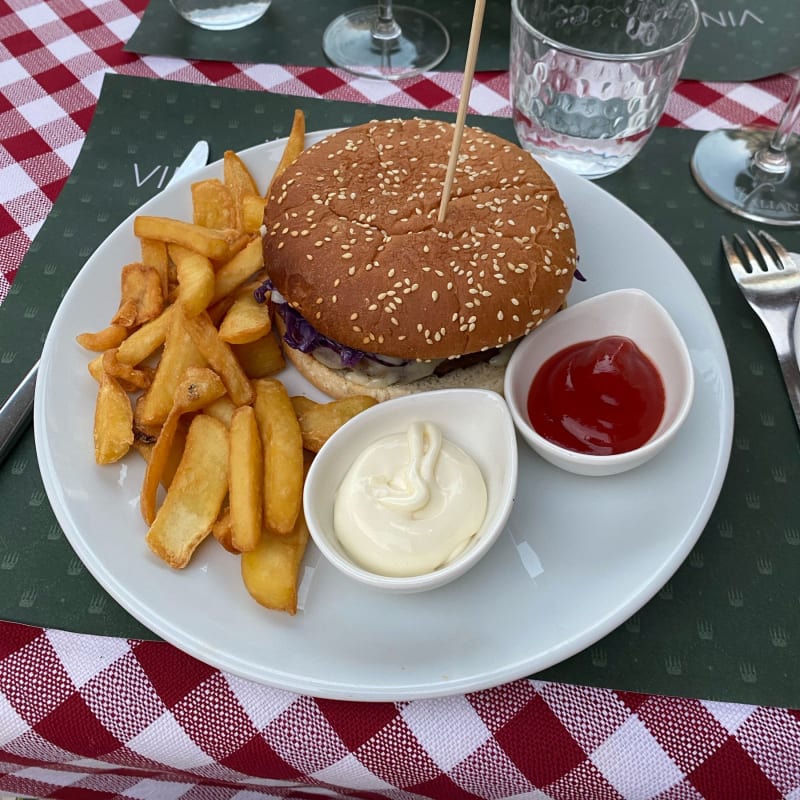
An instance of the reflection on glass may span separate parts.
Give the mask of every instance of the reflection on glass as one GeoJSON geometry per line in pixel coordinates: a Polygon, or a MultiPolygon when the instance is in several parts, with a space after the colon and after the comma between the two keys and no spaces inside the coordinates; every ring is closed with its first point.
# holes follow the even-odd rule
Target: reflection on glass
{"type": "Polygon", "coordinates": [[[746,218],[775,225],[789,226],[800,225],[800,136],[791,133],[800,113],[800,78],[798,78],[778,126],[774,131],[762,128],[712,131],[700,140],[693,155],[691,164],[692,172],[698,184],[713,200],[729,210],[746,218]]]}
{"type": "Polygon", "coordinates": [[[395,80],[410,77],[431,69],[441,62],[449,50],[450,38],[446,29],[434,16],[423,11],[403,6],[393,6],[391,0],[383,0],[375,5],[356,9],[341,15],[332,21],[323,33],[323,49],[328,59],[335,65],[362,76],[395,80]]]}

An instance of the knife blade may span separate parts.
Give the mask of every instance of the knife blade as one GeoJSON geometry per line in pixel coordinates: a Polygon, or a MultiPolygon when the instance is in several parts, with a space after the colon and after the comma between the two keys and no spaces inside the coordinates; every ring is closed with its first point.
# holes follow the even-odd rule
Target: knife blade
{"type": "MultiPolygon", "coordinates": [[[[37,361],[14,391],[0,408],[0,466],[31,421],[39,362],[37,361]]],[[[170,179],[164,188],[189,175],[208,163],[209,147],[207,140],[198,140],[184,159],[174,170],[170,179]]]]}
{"type": "MultiPolygon", "coordinates": [[[[793,337],[795,358],[800,368],[800,308],[799,306],[795,318],[793,333],[793,337]]],[[[800,253],[789,252],[789,255],[796,267],[800,270],[800,253]]]]}

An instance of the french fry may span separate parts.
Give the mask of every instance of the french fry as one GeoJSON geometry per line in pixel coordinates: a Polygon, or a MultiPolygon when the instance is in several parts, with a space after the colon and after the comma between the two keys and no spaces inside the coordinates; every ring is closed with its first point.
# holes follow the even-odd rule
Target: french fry
{"type": "Polygon", "coordinates": [[[306,414],[312,411],[317,407],[324,404],[313,400],[303,395],[296,395],[290,397],[294,410],[300,422],[301,415],[306,414]]]}
{"type": "Polygon", "coordinates": [[[175,390],[187,369],[193,366],[207,366],[206,360],[195,344],[186,326],[187,322],[180,307],[174,307],[161,358],[158,363],[152,384],[142,397],[137,405],[136,414],[139,423],[151,425],[163,425],[172,407],[175,390]]]}
{"type": "Polygon", "coordinates": [[[132,449],[139,453],[147,464],[150,460],[154,443],[141,440],[134,435],[134,439],[130,449],[132,449]]]}
{"type": "Polygon", "coordinates": [[[135,368],[120,361],[117,356],[118,349],[109,349],[102,355],[102,367],[106,373],[120,381],[126,391],[141,390],[147,389],[151,385],[155,369],[145,366],[135,368]]]}
{"type": "Polygon", "coordinates": [[[239,345],[232,345],[233,352],[247,375],[251,379],[271,376],[281,371],[285,366],[285,360],[278,340],[274,333],[270,333],[256,341],[239,345]]]}
{"type": "Polygon", "coordinates": [[[140,325],[156,317],[162,312],[164,303],[161,276],[156,269],[137,262],[124,265],[121,272],[121,298],[119,307],[115,315],[112,319],[112,324],[118,324],[130,328],[140,325]]]}
{"type": "Polygon", "coordinates": [[[305,144],[305,117],[302,110],[296,109],[294,114],[292,127],[283,153],[266,194],[267,200],[271,194],[276,183],[287,166],[294,162],[300,153],[304,150],[305,144]]]}
{"type": "Polygon", "coordinates": [[[235,228],[225,229],[214,229],[172,218],[143,215],[137,215],[134,220],[134,232],[136,236],[181,245],[214,260],[228,260],[247,243],[248,239],[235,228]]]}
{"type": "MultiPolygon", "coordinates": [[[[299,571],[309,537],[302,510],[303,485],[309,460],[335,430],[374,401],[361,397],[321,404],[304,398],[290,398],[283,383],[271,377],[287,365],[272,323],[270,303],[258,303],[253,293],[266,277],[262,238],[264,209],[273,186],[263,195],[242,157],[230,150],[224,153],[222,179],[200,180],[191,185],[192,223],[163,216],[137,215],[133,226],[140,245],[140,260],[121,267],[119,304],[108,327],[79,334],[76,341],[95,354],[87,368],[98,384],[94,429],[96,463],[113,463],[133,449],[146,461],[140,496],[141,513],[148,527],[148,547],[175,570],[186,567],[199,544],[211,533],[227,551],[242,556],[241,571],[248,592],[264,607],[296,614],[299,571]]],[[[298,109],[273,184],[305,147],[305,116],[298,109]]]]}
{"type": "Polygon", "coordinates": [[[185,447],[189,425],[193,416],[181,416],[174,434],[172,444],[162,471],[161,480],[161,484],[165,489],[169,488],[182,458],[185,447]]]}
{"type": "Polygon", "coordinates": [[[285,386],[275,378],[265,378],[255,381],[255,400],[254,407],[264,451],[264,522],[268,530],[278,534],[289,534],[292,530],[302,507],[303,471],[303,448],[300,427],[285,386]]]}
{"type": "Polygon", "coordinates": [[[161,430],[162,424],[149,424],[142,421],[140,417],[140,410],[142,399],[141,394],[134,403],[133,410],[133,427],[134,439],[153,445],[157,440],[161,430]]]}
{"type": "Polygon", "coordinates": [[[94,423],[94,441],[95,459],[97,464],[109,464],[117,461],[127,454],[133,442],[133,412],[130,400],[127,394],[113,377],[103,372],[100,381],[96,403],[94,423]]]}
{"type": "Polygon", "coordinates": [[[219,514],[228,489],[228,431],[221,422],[200,413],[193,420],[189,428],[184,452],[169,490],[146,536],[146,541],[151,550],[172,567],[178,569],[185,568],[199,544],[206,538],[219,514]]]}
{"type": "Polygon", "coordinates": [[[218,373],[232,401],[238,406],[252,403],[254,398],[253,388],[247,376],[234,355],[229,345],[220,339],[218,331],[204,311],[192,318],[184,318],[184,325],[199,351],[214,371],[218,373]]]}
{"type": "Polygon", "coordinates": [[[103,366],[103,354],[99,354],[88,363],[87,367],[90,374],[98,383],[101,381],[104,371],[103,366]]]}
{"type": "Polygon", "coordinates": [[[317,453],[328,439],[344,424],[359,413],[378,403],[374,398],[367,396],[352,396],[324,403],[318,403],[302,396],[294,396],[291,400],[300,425],[304,449],[317,453]]]}
{"type": "Polygon", "coordinates": [[[302,510],[291,533],[277,536],[268,530],[264,530],[254,550],[241,554],[241,572],[243,581],[248,592],[256,602],[269,609],[286,612],[293,615],[297,612],[297,593],[300,569],[309,538],[308,530],[302,510]]]}
{"type": "Polygon", "coordinates": [[[207,308],[207,312],[213,324],[218,327],[233,304],[235,299],[236,298],[230,295],[223,298],[207,308]]]}
{"type": "Polygon", "coordinates": [[[223,157],[223,174],[224,184],[229,190],[233,198],[236,215],[236,227],[244,232],[243,213],[244,198],[248,196],[259,196],[259,191],[257,185],[250,172],[238,154],[231,150],[226,150],[223,157]]]}
{"type": "Polygon", "coordinates": [[[232,535],[231,516],[229,506],[221,511],[219,516],[212,527],[212,534],[217,541],[222,545],[224,549],[233,554],[239,554],[233,545],[232,540],[232,535]]]}
{"type": "Polygon", "coordinates": [[[222,397],[225,393],[225,388],[219,376],[212,370],[206,367],[188,367],[175,391],[173,408],[183,413],[201,410],[211,403],[222,397]]]}
{"type": "Polygon", "coordinates": [[[261,535],[263,510],[263,455],[262,444],[254,410],[251,406],[241,406],[233,413],[230,429],[229,474],[229,502],[232,534],[231,539],[231,546],[239,552],[248,552],[256,548],[261,535]]]}
{"type": "Polygon", "coordinates": [[[156,441],[151,453],[140,494],[140,511],[145,522],[149,525],[153,523],[156,513],[158,486],[163,482],[163,475],[166,469],[181,415],[187,412],[197,411],[225,394],[224,386],[216,373],[206,367],[188,367],[175,389],[173,404],[156,441]]]}
{"type": "Polygon", "coordinates": [[[207,257],[192,252],[190,255],[177,261],[178,301],[181,305],[186,316],[191,317],[206,309],[214,294],[215,282],[215,275],[212,263],[207,257]]]}
{"type": "Polygon", "coordinates": [[[204,227],[223,229],[236,227],[236,211],[234,199],[229,188],[218,179],[209,179],[193,183],[191,187],[193,210],[193,222],[204,227]]]}
{"type": "Polygon", "coordinates": [[[230,344],[244,344],[254,342],[269,333],[271,329],[271,318],[268,304],[257,302],[252,291],[242,291],[237,297],[221,322],[219,329],[220,338],[230,344]]]}
{"type": "Polygon", "coordinates": [[[203,412],[222,422],[228,429],[230,427],[233,414],[237,407],[227,394],[223,396],[206,406],[203,412]]]}
{"type": "Polygon", "coordinates": [[[263,222],[265,203],[265,198],[259,195],[245,195],[242,199],[241,209],[242,215],[242,228],[245,233],[254,234],[259,232],[263,222]]]}
{"type": "Polygon", "coordinates": [[[169,261],[166,244],[166,242],[147,239],[140,240],[141,257],[141,261],[144,265],[155,269],[160,276],[162,289],[162,297],[166,299],[169,289],[169,261]]]}
{"type": "Polygon", "coordinates": [[[236,202],[248,194],[260,194],[256,182],[249,170],[239,155],[235,151],[225,150],[223,157],[223,177],[225,186],[229,189],[236,202]]]}
{"type": "Polygon", "coordinates": [[[129,335],[117,348],[117,361],[130,366],[136,366],[145,360],[164,344],[171,322],[173,306],[168,306],[158,317],[146,323],[129,335]]]}
{"type": "Polygon", "coordinates": [[[170,452],[180,416],[180,414],[171,412],[163,425],[159,436],[151,450],[139,498],[140,511],[144,521],[148,526],[153,524],[157,510],[157,494],[163,472],[170,452]]]}
{"type": "Polygon", "coordinates": [[[252,240],[232,258],[217,269],[215,277],[215,285],[214,294],[211,302],[215,303],[233,292],[257,273],[264,267],[262,242],[260,237],[252,240]]]}
{"type": "Polygon", "coordinates": [[[184,245],[175,243],[166,244],[169,260],[175,265],[182,260],[194,255],[196,255],[196,252],[190,248],[184,245]]]}
{"type": "MultiPolygon", "coordinates": [[[[169,487],[182,457],[188,428],[185,416],[179,421],[172,439],[172,444],[167,455],[161,476],[161,484],[165,489],[169,487]]],[[[157,438],[157,434],[151,435],[137,428],[134,423],[134,441],[132,446],[142,457],[147,464],[150,460],[157,438]]]]}
{"type": "Polygon", "coordinates": [[[95,352],[102,352],[109,349],[119,347],[129,333],[125,326],[112,324],[107,327],[99,331],[82,333],[75,337],[78,344],[88,350],[95,352]]]}

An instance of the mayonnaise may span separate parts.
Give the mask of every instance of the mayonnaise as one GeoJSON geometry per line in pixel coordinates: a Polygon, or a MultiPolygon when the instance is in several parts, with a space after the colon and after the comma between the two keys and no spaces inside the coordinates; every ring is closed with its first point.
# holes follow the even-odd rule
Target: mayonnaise
{"type": "Polygon", "coordinates": [[[387,436],[372,443],[353,463],[339,488],[334,504],[334,530],[343,548],[361,567],[385,576],[406,577],[430,572],[448,563],[465,550],[483,522],[487,508],[487,488],[479,467],[464,451],[443,437],[437,425],[427,422],[412,424],[406,433],[387,436]]]}

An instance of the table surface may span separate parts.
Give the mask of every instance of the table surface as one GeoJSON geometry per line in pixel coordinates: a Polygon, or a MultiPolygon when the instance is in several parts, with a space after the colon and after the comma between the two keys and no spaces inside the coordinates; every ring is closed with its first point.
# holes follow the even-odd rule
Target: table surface
{"type": "MultiPolygon", "coordinates": [[[[800,714],[791,708],[634,692],[623,689],[528,678],[469,695],[396,703],[351,703],[313,698],[254,684],[210,668],[166,644],[134,638],[80,634],[52,627],[0,621],[0,792],[68,798],[92,791],[99,797],[236,797],[304,797],[303,786],[316,796],[474,798],[525,796],[541,798],[789,798],[800,793],[800,714]]],[[[461,79],[458,73],[431,73],[398,85],[359,79],[332,68],[196,61],[131,54],[122,49],[145,9],[146,0],[0,0],[0,304],[31,303],[12,289],[23,260],[72,171],[93,118],[104,76],[110,74],[413,109],[455,112],[461,79]]],[[[681,81],[669,102],[662,126],[695,130],[778,121],[793,77],[778,75],[746,84],[681,81]]],[[[509,117],[507,73],[478,73],[469,104],[473,113],[509,117]]],[[[2,569],[14,568],[8,540],[23,531],[2,530],[2,569]]],[[[44,499],[30,498],[32,510],[44,499]]]]}

